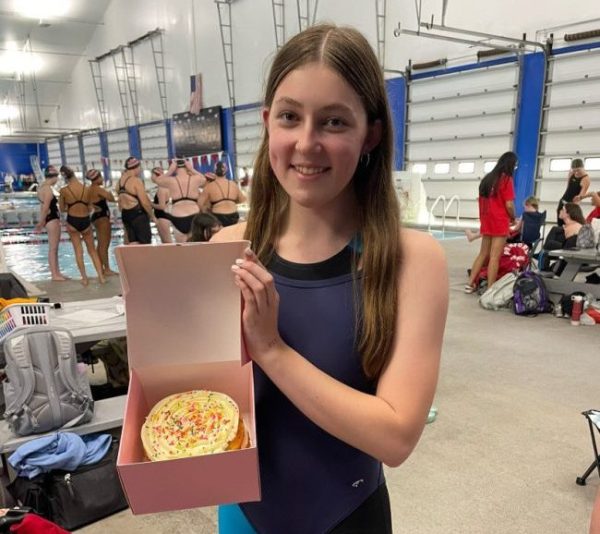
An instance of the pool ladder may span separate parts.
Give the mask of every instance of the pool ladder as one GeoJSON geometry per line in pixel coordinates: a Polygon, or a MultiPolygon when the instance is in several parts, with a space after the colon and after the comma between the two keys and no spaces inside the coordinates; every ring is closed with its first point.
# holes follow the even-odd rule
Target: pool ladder
{"type": "Polygon", "coordinates": [[[432,221],[434,217],[433,212],[439,202],[443,202],[442,229],[442,235],[445,236],[446,216],[451,207],[453,203],[456,203],[456,224],[458,227],[460,215],[460,197],[457,195],[453,195],[448,201],[444,195],[439,195],[434,202],[432,206],[429,211],[428,224],[428,232],[431,233],[431,229],[432,221]]]}

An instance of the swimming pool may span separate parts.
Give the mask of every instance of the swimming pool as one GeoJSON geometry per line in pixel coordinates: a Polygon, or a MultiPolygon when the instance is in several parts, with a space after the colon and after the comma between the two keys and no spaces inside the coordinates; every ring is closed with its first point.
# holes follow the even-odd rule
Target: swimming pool
{"type": "MultiPolygon", "coordinates": [[[[4,250],[7,266],[12,270],[28,281],[47,281],[51,279],[48,263],[48,245],[46,241],[36,243],[24,243],[5,245],[4,250]]],[[[73,248],[70,242],[62,241],[59,246],[59,263],[61,271],[67,277],[79,279],[80,275],[76,263],[73,248]]],[[[97,274],[89,257],[84,247],[84,260],[88,277],[95,278],[97,274]]],[[[116,271],[116,262],[114,258],[114,248],[122,243],[122,239],[111,241],[109,249],[109,257],[112,269],[116,271]]]]}
{"type": "MultiPolygon", "coordinates": [[[[12,233],[4,231],[2,237],[7,266],[25,279],[33,282],[50,280],[50,273],[47,259],[48,251],[47,237],[45,233],[39,234],[32,234],[21,232],[12,233]]],[[[71,278],[80,278],[79,272],[76,265],[73,248],[65,231],[59,246],[59,262],[62,273],[71,278]]],[[[115,229],[109,249],[109,256],[112,268],[116,271],[116,262],[114,256],[114,248],[122,243],[122,229],[115,229]]],[[[431,234],[437,239],[442,240],[465,238],[464,232],[432,230],[431,234]]],[[[88,277],[93,278],[97,276],[91,260],[84,248],[84,260],[88,277]]],[[[153,228],[153,244],[159,243],[155,228],[153,228]]]]}

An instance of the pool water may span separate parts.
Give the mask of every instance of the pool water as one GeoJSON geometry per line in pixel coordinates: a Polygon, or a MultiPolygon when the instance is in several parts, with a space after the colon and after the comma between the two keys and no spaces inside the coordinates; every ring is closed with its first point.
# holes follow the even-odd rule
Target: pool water
{"type": "MultiPolygon", "coordinates": [[[[7,266],[12,270],[28,281],[48,281],[51,277],[48,262],[48,242],[43,242],[28,244],[24,243],[5,245],[4,250],[7,266]]],[[[80,279],[80,274],[75,259],[74,251],[70,241],[61,241],[59,245],[59,264],[62,274],[70,278],[80,279]]],[[[84,244],[84,260],[87,276],[91,278],[98,277],[84,244]]],[[[109,249],[109,261],[112,269],[117,271],[113,248],[123,243],[121,239],[111,241],[109,249]]]]}
{"type": "MultiPolygon", "coordinates": [[[[15,242],[15,236],[4,232],[3,238],[6,261],[8,267],[25,279],[33,282],[38,281],[47,281],[51,279],[48,261],[48,245],[45,234],[25,234],[21,230],[20,234],[25,242],[15,242]]],[[[62,240],[59,245],[59,263],[61,271],[67,277],[79,279],[80,275],[76,263],[73,248],[67,237],[67,241],[62,240]]],[[[115,247],[122,244],[122,231],[117,231],[113,236],[109,249],[109,259],[112,270],[117,270],[114,252],[115,247]]],[[[436,239],[443,240],[465,238],[464,232],[434,230],[430,232],[436,239]]],[[[95,278],[97,274],[84,246],[84,261],[88,277],[95,278]]],[[[153,244],[159,244],[157,236],[153,234],[153,244]]]]}

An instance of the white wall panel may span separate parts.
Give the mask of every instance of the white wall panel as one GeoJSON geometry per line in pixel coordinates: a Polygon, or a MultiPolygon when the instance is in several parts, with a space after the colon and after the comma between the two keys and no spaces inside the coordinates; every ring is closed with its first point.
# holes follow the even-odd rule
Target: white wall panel
{"type": "MultiPolygon", "coordinates": [[[[517,93],[518,67],[516,62],[506,65],[472,70],[414,80],[409,83],[409,94],[406,156],[408,170],[414,163],[425,165],[423,180],[428,199],[428,206],[432,207],[441,194],[448,199],[456,195],[461,199],[461,217],[478,218],[477,198],[479,181],[485,173],[484,166],[486,161],[495,161],[498,156],[512,147],[517,93]],[[462,161],[474,164],[471,173],[459,173],[459,165],[462,161]]],[[[443,203],[439,203],[434,210],[434,215],[439,216],[443,213],[443,203]]]]}
{"type": "Polygon", "coordinates": [[[410,144],[407,155],[410,160],[407,165],[417,162],[426,162],[430,160],[434,160],[438,161],[458,159],[459,160],[470,160],[475,156],[481,155],[484,158],[496,158],[504,152],[511,149],[511,142],[507,135],[501,138],[479,139],[475,142],[471,141],[456,140],[452,141],[428,142],[410,144]]]}
{"type": "Polygon", "coordinates": [[[48,164],[58,166],[62,165],[62,159],[60,147],[60,143],[59,139],[47,139],[48,157],[48,164]]]}
{"type": "Polygon", "coordinates": [[[84,162],[87,168],[93,168],[102,170],[101,155],[101,148],[99,134],[97,133],[87,135],[83,135],[82,140],[84,155],[84,162]]]}
{"type": "Polygon", "coordinates": [[[80,171],[82,167],[81,158],[79,148],[79,141],[78,137],[68,137],[63,139],[65,158],[65,164],[70,167],[75,171],[80,171]]]}
{"type": "Polygon", "coordinates": [[[237,160],[236,162],[238,167],[252,167],[258,147],[259,147],[263,129],[260,107],[258,107],[235,112],[234,116],[235,126],[235,141],[237,160]]]}
{"type": "Polygon", "coordinates": [[[156,124],[140,126],[139,130],[142,159],[150,161],[168,161],[168,150],[166,132],[166,124],[161,122],[156,124]]]}
{"type": "Polygon", "coordinates": [[[112,178],[118,177],[120,176],[120,172],[124,167],[124,161],[130,156],[128,136],[128,131],[124,129],[107,132],[108,155],[110,163],[112,178]]]}
{"type": "Polygon", "coordinates": [[[411,139],[447,138],[456,136],[473,134],[474,135],[482,134],[487,135],[499,133],[503,134],[507,134],[511,132],[513,128],[513,116],[509,114],[488,117],[484,115],[480,117],[471,119],[463,119],[458,122],[458,119],[443,121],[429,121],[410,125],[411,139]],[[457,124],[460,124],[460,131],[457,131],[457,124]],[[435,137],[432,136],[435,131],[435,137]]]}

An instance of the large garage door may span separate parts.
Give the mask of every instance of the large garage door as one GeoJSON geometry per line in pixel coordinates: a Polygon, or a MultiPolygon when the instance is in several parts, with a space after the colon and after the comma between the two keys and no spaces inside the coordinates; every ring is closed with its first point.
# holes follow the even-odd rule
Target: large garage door
{"type": "Polygon", "coordinates": [[[82,135],[82,140],[84,155],[84,161],[86,169],[94,168],[102,171],[100,138],[98,132],[82,135]]]}
{"type": "Polygon", "coordinates": [[[168,159],[168,147],[166,127],[165,122],[139,126],[139,132],[141,147],[141,154],[145,164],[146,169],[150,169],[157,165],[161,165],[165,166],[168,159]]]}
{"type": "Polygon", "coordinates": [[[55,138],[53,139],[47,139],[48,159],[48,164],[58,167],[62,166],[62,158],[60,146],[60,138],[55,138]]]}
{"type": "Polygon", "coordinates": [[[234,112],[235,136],[235,147],[236,161],[239,177],[239,170],[243,167],[247,167],[250,173],[253,166],[255,157],[261,140],[262,132],[261,108],[257,106],[243,110],[234,112]]]}
{"type": "Polygon", "coordinates": [[[130,156],[128,132],[127,129],[107,131],[108,156],[109,158],[112,180],[117,180],[120,178],[124,165],[125,160],[130,156]]]}
{"type": "MultiPolygon", "coordinates": [[[[440,194],[449,199],[456,195],[461,201],[461,217],[478,217],[477,202],[479,180],[494,166],[498,157],[504,152],[512,149],[519,74],[518,63],[514,62],[411,80],[408,85],[407,139],[406,146],[407,170],[422,174],[429,208],[440,194]]],[[[438,216],[442,214],[444,204],[440,201],[433,213],[438,216]]],[[[448,213],[454,216],[456,208],[451,207],[448,213]]]]}
{"type": "Polygon", "coordinates": [[[73,170],[78,178],[81,178],[82,174],[82,164],[79,146],[79,136],[71,136],[63,138],[65,160],[65,164],[73,170]]]}
{"type": "MultiPolygon", "coordinates": [[[[554,221],[556,216],[554,212],[559,201],[566,188],[567,179],[572,157],[583,159],[591,179],[597,183],[600,178],[600,49],[596,48],[563,54],[558,53],[550,58],[546,88],[546,94],[542,124],[540,151],[536,181],[536,193],[542,201],[542,209],[547,209],[549,221],[554,221]]],[[[585,214],[591,209],[589,201],[584,201],[582,205],[585,214]]]]}

